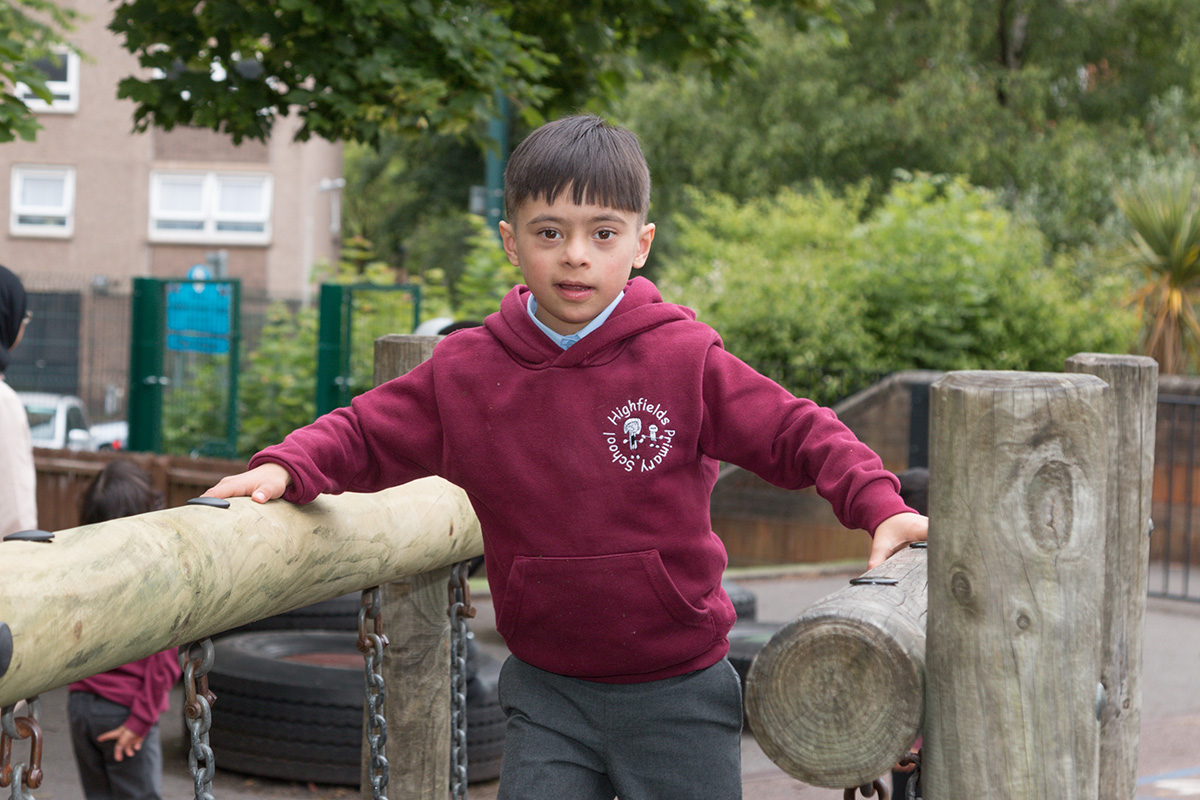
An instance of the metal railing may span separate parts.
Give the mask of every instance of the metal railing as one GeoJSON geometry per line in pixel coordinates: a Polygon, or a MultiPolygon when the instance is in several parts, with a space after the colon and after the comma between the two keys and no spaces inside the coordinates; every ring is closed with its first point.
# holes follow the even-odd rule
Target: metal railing
{"type": "Polygon", "coordinates": [[[1197,461],[1200,396],[1160,394],[1158,398],[1158,435],[1154,497],[1153,530],[1150,537],[1151,556],[1148,595],[1154,597],[1200,602],[1200,581],[1193,581],[1191,574],[1192,561],[1200,559],[1200,525],[1200,513],[1195,506],[1199,502],[1197,461]]]}

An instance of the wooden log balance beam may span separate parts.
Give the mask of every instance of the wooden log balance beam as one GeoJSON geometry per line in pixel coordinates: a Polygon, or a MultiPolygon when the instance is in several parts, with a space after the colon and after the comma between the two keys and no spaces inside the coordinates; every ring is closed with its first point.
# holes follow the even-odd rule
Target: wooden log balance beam
{"type": "Polygon", "coordinates": [[[1140,658],[1148,549],[1145,543],[1153,465],[1156,366],[1150,358],[1082,354],[1068,361],[1068,375],[1017,373],[953,373],[934,386],[930,553],[927,575],[918,551],[904,551],[863,577],[896,579],[896,584],[850,586],[821,601],[776,634],[755,660],[747,680],[747,717],[764,751],[788,773],[811,784],[836,788],[862,785],[887,772],[919,730],[924,732],[923,796],[935,800],[972,796],[1015,798],[1056,796],[1131,800],[1135,794],[1140,658]],[[1098,766],[1100,752],[1115,763],[1098,766]]]}
{"type": "Polygon", "coordinates": [[[190,505],[58,532],[50,542],[0,542],[0,622],[7,626],[10,653],[0,673],[0,708],[90,675],[272,615],[368,587],[423,574],[482,553],[478,522],[464,491],[438,478],[428,478],[378,493],[323,496],[303,507],[276,500],[263,506],[244,498],[233,499],[227,509],[190,505]]]}
{"type": "Polygon", "coordinates": [[[817,787],[844,788],[870,784],[904,756],[921,731],[925,673],[926,549],[904,549],[862,577],[869,582],[852,584],[821,600],[775,634],[755,658],[746,681],[746,710],[749,726],[763,752],[791,776],[817,787]]]}

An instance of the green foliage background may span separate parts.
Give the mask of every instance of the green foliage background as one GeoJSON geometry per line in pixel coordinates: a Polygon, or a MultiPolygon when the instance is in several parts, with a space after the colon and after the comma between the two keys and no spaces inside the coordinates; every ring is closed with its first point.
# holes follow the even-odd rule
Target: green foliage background
{"type": "Polygon", "coordinates": [[[963,178],[903,175],[869,211],[865,182],[836,194],[819,183],[806,193],[786,189],[775,196],[740,203],[727,195],[693,193],[687,200],[692,213],[676,217],[677,242],[659,277],[666,298],[694,305],[700,318],[721,332],[726,348],[798,393],[830,404],[884,373],[901,369],[1001,369],[1061,371],[1064,358],[1078,351],[1126,352],[1135,341],[1137,318],[1119,307],[1124,282],[1108,280],[1085,291],[1062,264],[1050,257],[1047,240],[1032,219],[1007,210],[992,191],[969,185],[963,178]]]}
{"type": "MultiPolygon", "coordinates": [[[[682,68],[678,47],[664,60],[645,44],[625,42],[596,58],[570,56],[558,77],[579,73],[580,93],[563,92],[540,108],[548,115],[593,109],[638,133],[654,179],[651,219],[660,225],[647,271],[671,300],[688,304],[720,331],[729,349],[796,390],[830,403],[886,372],[904,368],[1061,370],[1064,358],[1079,351],[1127,352],[1143,345],[1145,323],[1163,316],[1149,305],[1137,306],[1154,270],[1130,261],[1129,248],[1139,235],[1114,201],[1121,187],[1156,181],[1155,175],[1200,174],[1200,4],[1189,0],[938,0],[854,0],[835,4],[807,3],[790,18],[787,3],[737,3],[737,24],[727,28],[737,54],[708,71],[682,68]]],[[[482,318],[517,277],[493,237],[465,212],[470,185],[483,183],[482,122],[367,137],[372,145],[347,148],[346,230],[374,243],[381,259],[426,287],[427,315],[482,318]]],[[[591,38],[592,9],[540,43],[559,56],[591,38]]],[[[534,3],[512,28],[529,34],[553,8],[534,3]]],[[[510,138],[517,143],[541,115],[514,118],[510,138]]],[[[1199,281],[1187,266],[1177,291],[1193,297],[1199,281]]],[[[702,25],[704,48],[721,39],[720,32],[702,25]]],[[[272,360],[283,372],[289,359],[280,352],[272,360]]],[[[300,333],[280,327],[280,336],[300,341],[300,333]]],[[[517,5],[494,7],[517,15],[517,5]]]]}

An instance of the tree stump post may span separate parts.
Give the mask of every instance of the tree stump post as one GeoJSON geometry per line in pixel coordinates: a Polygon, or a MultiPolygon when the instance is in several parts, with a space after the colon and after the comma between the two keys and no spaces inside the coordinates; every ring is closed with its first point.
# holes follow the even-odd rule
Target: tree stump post
{"type": "Polygon", "coordinates": [[[1100,713],[1102,708],[1100,643],[1110,415],[1109,386],[1091,375],[996,372],[960,372],[947,375],[932,386],[929,576],[925,732],[921,783],[929,800],[1061,798],[1095,800],[1098,790],[1100,713]]]}
{"type": "Polygon", "coordinates": [[[1148,581],[1149,545],[1157,403],[1157,363],[1152,357],[1077,354],[1066,361],[1066,372],[1096,375],[1111,386],[1114,422],[1109,431],[1108,507],[1107,512],[1101,674],[1107,700],[1100,722],[1100,800],[1133,800],[1136,796],[1137,769],[1141,714],[1141,670],[1148,581]]]}
{"type": "MultiPolygon", "coordinates": [[[[443,567],[403,581],[384,584],[382,617],[389,644],[383,654],[383,673],[387,691],[385,709],[388,731],[386,753],[389,769],[388,796],[410,800],[445,800],[449,793],[451,729],[450,714],[450,636],[448,588],[451,567],[443,567]]],[[[376,340],[374,376],[376,385],[404,374],[431,356],[433,348],[442,336],[389,335],[376,340]]],[[[366,800],[372,797],[366,722],[364,718],[363,777],[361,796],[366,800]]]]}

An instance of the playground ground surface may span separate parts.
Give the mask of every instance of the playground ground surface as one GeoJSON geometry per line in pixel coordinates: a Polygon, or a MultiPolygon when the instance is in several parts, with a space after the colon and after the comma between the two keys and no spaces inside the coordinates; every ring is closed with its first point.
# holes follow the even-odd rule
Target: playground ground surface
{"type": "MultiPolygon", "coordinates": [[[[1200,798],[1200,603],[1152,598],[1148,603],[1144,646],[1142,723],[1137,800],[1156,798],[1200,798]]],[[[858,571],[842,568],[800,568],[733,573],[737,582],[756,593],[758,620],[788,622],[813,603],[843,587],[858,571]]],[[[38,800],[82,800],[83,796],[73,761],[66,722],[66,688],[42,695],[42,726],[46,736],[43,757],[44,783],[34,794],[38,800]]],[[[749,732],[743,735],[744,797],[748,800],[842,800],[843,791],[808,786],[788,776],[763,754],[749,732]]],[[[281,800],[358,798],[358,788],[286,782],[248,776],[221,770],[219,760],[212,793],[217,800],[281,800]]],[[[178,724],[183,692],[177,686],[162,731],[164,743],[164,800],[182,800],[194,795],[185,755],[182,726],[178,724]]],[[[504,651],[494,626],[489,597],[474,598],[480,613],[471,626],[482,647],[500,656],[504,651]]],[[[495,800],[497,782],[471,784],[468,800],[495,800]]],[[[24,749],[18,746],[13,755],[19,760],[24,749]]]]}

